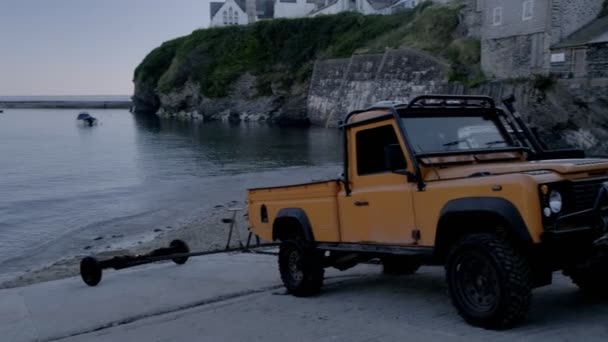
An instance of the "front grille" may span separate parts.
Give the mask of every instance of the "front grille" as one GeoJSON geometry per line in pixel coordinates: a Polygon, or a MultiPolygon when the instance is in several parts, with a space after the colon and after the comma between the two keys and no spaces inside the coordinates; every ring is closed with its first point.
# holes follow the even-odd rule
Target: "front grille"
{"type": "Polygon", "coordinates": [[[574,210],[575,212],[592,208],[595,204],[595,200],[603,183],[608,181],[608,178],[596,178],[588,180],[574,181],[573,182],[574,210]]]}

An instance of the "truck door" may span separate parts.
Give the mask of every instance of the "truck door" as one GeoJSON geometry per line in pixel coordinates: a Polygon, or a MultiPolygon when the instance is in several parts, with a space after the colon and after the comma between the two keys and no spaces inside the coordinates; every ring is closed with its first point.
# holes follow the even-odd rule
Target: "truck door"
{"type": "Polygon", "coordinates": [[[401,146],[402,152],[406,151],[401,134],[397,134],[398,130],[395,121],[385,121],[351,128],[348,137],[348,172],[352,192],[348,196],[344,191],[339,194],[341,237],[343,242],[394,245],[414,244],[413,232],[415,228],[414,211],[412,200],[416,185],[407,181],[406,176],[393,173],[389,171],[385,163],[384,148],[388,145],[397,144],[401,146]]]}

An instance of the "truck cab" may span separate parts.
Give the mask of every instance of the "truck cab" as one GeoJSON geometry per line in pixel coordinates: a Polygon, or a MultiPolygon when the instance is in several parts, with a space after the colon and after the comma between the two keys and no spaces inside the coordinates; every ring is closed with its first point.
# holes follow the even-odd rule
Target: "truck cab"
{"type": "Polygon", "coordinates": [[[372,259],[381,260],[385,273],[412,274],[423,264],[445,266],[451,298],[459,313],[467,322],[478,326],[501,329],[513,326],[525,317],[533,288],[550,284],[553,271],[562,270],[587,293],[599,293],[608,285],[608,268],[605,260],[606,222],[604,208],[608,191],[608,160],[585,158],[584,153],[576,150],[548,151],[514,109],[511,101],[504,102],[509,112],[496,107],[494,101],[489,97],[432,95],[419,97],[406,104],[379,106],[347,114],[342,123],[344,135],[344,169],[342,178],[325,182],[248,190],[248,207],[251,230],[263,239],[280,241],[279,266],[282,280],[290,293],[299,296],[308,296],[321,291],[324,267],[346,269],[372,259]]]}

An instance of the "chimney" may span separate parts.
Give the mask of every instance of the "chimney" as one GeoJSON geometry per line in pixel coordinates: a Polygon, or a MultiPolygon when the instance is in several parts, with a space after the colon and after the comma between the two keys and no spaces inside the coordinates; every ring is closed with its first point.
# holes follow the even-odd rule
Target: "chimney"
{"type": "Polygon", "coordinates": [[[256,4],[256,0],[245,0],[246,2],[246,11],[248,18],[248,23],[252,23],[256,22],[257,13],[256,4]]]}

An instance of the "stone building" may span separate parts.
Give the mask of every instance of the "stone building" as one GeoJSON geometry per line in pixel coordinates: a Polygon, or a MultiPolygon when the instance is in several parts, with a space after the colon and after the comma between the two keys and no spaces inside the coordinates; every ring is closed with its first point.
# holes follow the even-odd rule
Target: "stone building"
{"type": "Polygon", "coordinates": [[[487,76],[491,78],[502,78],[525,77],[535,74],[549,74],[551,67],[551,47],[555,46],[586,25],[596,19],[602,8],[604,0],[478,0],[478,9],[482,18],[481,42],[482,50],[482,68],[487,76]]]}
{"type": "Polygon", "coordinates": [[[595,20],[574,33],[570,37],[551,47],[551,73],[562,78],[577,78],[586,77],[595,79],[602,78],[608,78],[608,15],[595,20]]]}

